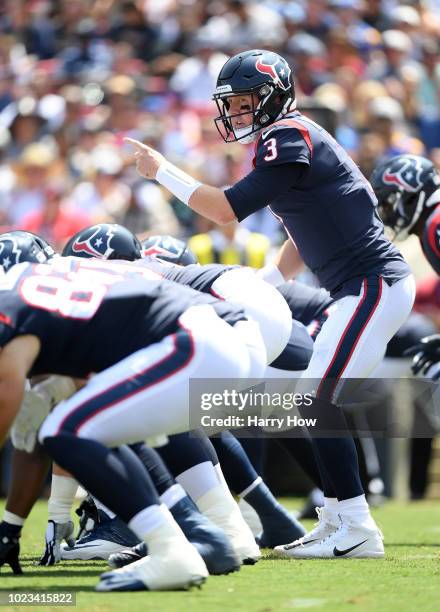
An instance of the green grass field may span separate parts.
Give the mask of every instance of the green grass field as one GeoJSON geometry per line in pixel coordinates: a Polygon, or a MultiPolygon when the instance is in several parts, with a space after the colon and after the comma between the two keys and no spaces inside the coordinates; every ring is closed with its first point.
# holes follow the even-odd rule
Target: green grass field
{"type": "MultiPolygon", "coordinates": [[[[52,568],[37,567],[33,564],[41,552],[47,512],[45,503],[41,502],[34,510],[24,530],[22,541],[22,565],[26,575],[13,577],[9,568],[2,568],[0,591],[55,589],[76,591],[77,607],[93,611],[134,611],[143,610],[187,612],[227,610],[269,612],[300,609],[331,611],[355,610],[372,612],[430,610],[440,609],[440,504],[432,502],[421,502],[408,505],[390,503],[375,512],[375,517],[385,534],[387,557],[382,560],[366,560],[286,561],[272,558],[269,551],[257,565],[245,567],[239,572],[229,576],[211,577],[201,590],[171,593],[122,593],[102,594],[93,591],[100,573],[106,569],[105,562],[64,562],[52,568]]],[[[290,507],[298,507],[296,500],[282,500],[290,507]]],[[[34,605],[32,609],[43,609],[34,605]]]]}

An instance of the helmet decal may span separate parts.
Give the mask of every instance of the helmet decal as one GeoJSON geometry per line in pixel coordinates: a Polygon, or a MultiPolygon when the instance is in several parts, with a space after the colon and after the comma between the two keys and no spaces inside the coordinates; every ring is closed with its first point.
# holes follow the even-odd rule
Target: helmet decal
{"type": "Polygon", "coordinates": [[[1,265],[6,273],[10,267],[20,262],[22,251],[18,246],[16,239],[12,236],[6,234],[0,238],[0,267],[1,265]],[[2,257],[2,254],[5,249],[6,243],[7,242],[11,243],[13,250],[7,249],[8,252],[2,257]],[[15,260],[12,258],[11,260],[11,256],[15,256],[15,260]]]}
{"type": "Polygon", "coordinates": [[[142,257],[149,257],[160,260],[162,262],[186,266],[190,264],[197,263],[197,258],[185,242],[172,236],[164,235],[151,236],[142,242],[142,257]]]}
{"type": "Polygon", "coordinates": [[[415,157],[406,156],[397,161],[401,167],[393,171],[389,168],[385,169],[382,176],[383,182],[388,185],[395,185],[409,192],[415,193],[423,187],[423,183],[421,179],[423,168],[419,158],[415,157]]]}
{"type": "MultiPolygon", "coordinates": [[[[283,83],[280,77],[286,76],[286,68],[282,67],[278,73],[276,69],[276,65],[280,62],[280,58],[278,56],[274,64],[264,64],[261,58],[262,57],[258,57],[255,66],[257,70],[261,73],[266,74],[272,77],[273,82],[279,87],[286,91],[288,88],[283,83]]],[[[287,65],[287,73],[289,84],[290,82],[290,69],[287,65]]]]}
{"type": "Polygon", "coordinates": [[[91,228],[92,233],[87,239],[82,239],[79,237],[73,242],[72,247],[73,253],[85,253],[98,258],[108,259],[114,250],[111,246],[111,241],[114,235],[114,233],[110,227],[103,233],[104,228],[98,225],[91,228]]]}

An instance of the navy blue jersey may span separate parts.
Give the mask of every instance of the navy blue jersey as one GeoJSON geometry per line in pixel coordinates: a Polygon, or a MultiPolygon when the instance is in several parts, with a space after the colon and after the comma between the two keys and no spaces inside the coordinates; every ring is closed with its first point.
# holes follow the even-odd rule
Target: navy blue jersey
{"type": "Polygon", "coordinates": [[[421,238],[421,245],[425,256],[436,273],[440,275],[440,205],[436,207],[436,208],[426,221],[422,237],[421,238]]]}
{"type": "Polygon", "coordinates": [[[286,301],[292,313],[292,318],[307,326],[313,321],[320,318],[328,307],[332,304],[334,300],[326,290],[309,286],[297,281],[291,281],[276,287],[286,301]]]}
{"type": "Polygon", "coordinates": [[[267,205],[280,220],[297,247],[305,263],[317,277],[321,286],[330,291],[334,297],[358,293],[364,276],[381,275],[391,283],[408,275],[410,271],[397,248],[385,237],[383,225],[377,213],[377,201],[368,182],[355,164],[339,144],[321,127],[297,111],[261,131],[255,146],[254,170],[231,188],[224,192],[239,221],[267,205]]]}
{"type": "Polygon", "coordinates": [[[229,266],[221,264],[209,264],[201,266],[197,264],[193,264],[185,267],[181,267],[175,266],[165,274],[165,278],[172,280],[181,284],[189,286],[195,290],[205,293],[210,293],[213,285],[216,280],[226,272],[240,266],[229,266]]]}
{"type": "Polygon", "coordinates": [[[226,272],[233,269],[239,268],[241,266],[230,266],[222,264],[209,264],[205,265],[193,264],[185,266],[163,263],[153,258],[144,258],[136,263],[141,267],[145,267],[167,279],[176,282],[180,284],[189,286],[193,289],[205,293],[210,293],[212,286],[216,280],[226,272]]]}
{"type": "MultiPolygon", "coordinates": [[[[232,325],[245,318],[243,310],[213,297],[165,280],[147,280],[135,275],[124,278],[117,274],[113,280],[95,270],[92,277],[90,270],[65,273],[50,265],[21,264],[13,267],[0,284],[0,347],[4,345],[16,336],[28,334],[37,336],[41,343],[40,353],[29,375],[56,374],[83,377],[107,368],[135,351],[158,341],[179,329],[179,317],[189,307],[198,304],[210,304],[221,318],[232,325]]],[[[117,270],[112,263],[99,261],[99,265],[110,270],[117,270]]]]}

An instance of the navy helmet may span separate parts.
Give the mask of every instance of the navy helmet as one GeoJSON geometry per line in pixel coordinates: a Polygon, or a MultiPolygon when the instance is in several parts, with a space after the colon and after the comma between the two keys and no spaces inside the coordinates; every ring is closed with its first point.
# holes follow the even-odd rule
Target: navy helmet
{"type": "Polygon", "coordinates": [[[30,232],[19,230],[15,230],[0,235],[0,266],[5,273],[13,266],[19,263],[27,262],[34,263],[44,263],[51,259],[56,253],[46,240],[30,232]]]}
{"type": "Polygon", "coordinates": [[[111,260],[125,260],[132,261],[141,258],[141,244],[135,235],[123,226],[116,224],[104,223],[100,223],[83,229],[69,239],[62,252],[62,256],[72,256],[88,258],[97,258],[111,260]]]}
{"type": "Polygon", "coordinates": [[[275,52],[255,49],[249,51],[238,53],[226,62],[219,73],[213,99],[216,103],[220,114],[215,120],[216,127],[225,142],[239,141],[245,143],[253,141],[258,132],[295,108],[295,91],[290,68],[286,60],[275,52]],[[230,98],[244,95],[252,95],[252,105],[248,110],[230,115],[230,98]],[[231,118],[251,116],[252,120],[249,126],[241,128],[234,127],[231,118]]]}
{"type": "Polygon", "coordinates": [[[430,160],[416,155],[403,154],[392,158],[380,163],[373,171],[370,180],[372,186],[378,199],[378,210],[384,224],[394,231],[394,237],[401,239],[406,238],[424,212],[440,202],[440,175],[430,160]]]}
{"type": "Polygon", "coordinates": [[[142,242],[142,257],[152,257],[157,259],[163,261],[178,265],[185,266],[198,263],[196,256],[184,241],[167,235],[152,236],[142,242]]]}

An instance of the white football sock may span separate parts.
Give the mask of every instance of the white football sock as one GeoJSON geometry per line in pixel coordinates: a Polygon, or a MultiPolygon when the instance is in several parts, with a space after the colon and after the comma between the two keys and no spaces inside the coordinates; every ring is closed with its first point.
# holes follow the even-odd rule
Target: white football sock
{"type": "Polygon", "coordinates": [[[185,539],[185,536],[167,508],[164,504],[161,505],[153,505],[144,509],[137,514],[129,521],[128,526],[139,538],[147,543],[149,555],[156,553],[163,553],[164,549],[170,541],[175,542],[177,540],[185,539]]]}
{"type": "Polygon", "coordinates": [[[24,524],[26,519],[19,516],[6,510],[4,510],[3,516],[3,520],[9,524],[22,527],[24,524]]]}
{"type": "Polygon", "coordinates": [[[229,487],[222,471],[220,463],[218,463],[214,465],[214,469],[217,476],[218,481],[229,493],[229,487]]]}
{"type": "Polygon", "coordinates": [[[328,514],[332,516],[335,520],[336,521],[338,521],[339,503],[337,499],[338,498],[332,498],[324,497],[324,506],[328,514]]]}
{"type": "Polygon", "coordinates": [[[365,527],[374,528],[376,525],[370,513],[370,510],[365,495],[361,495],[356,497],[344,500],[338,502],[338,511],[340,515],[355,523],[358,523],[365,527]]]}
{"type": "Polygon", "coordinates": [[[48,508],[49,520],[52,520],[58,523],[64,523],[71,520],[71,516],[70,513],[78,486],[77,482],[74,478],[52,474],[51,493],[48,502],[48,508]]]}
{"type": "Polygon", "coordinates": [[[210,461],[206,461],[192,467],[178,475],[176,479],[178,482],[193,499],[196,502],[201,497],[209,491],[219,486],[219,482],[216,470],[210,461]]]}
{"type": "Polygon", "coordinates": [[[165,491],[160,497],[161,502],[170,510],[174,505],[187,496],[186,492],[180,484],[175,484],[165,491]]]}

